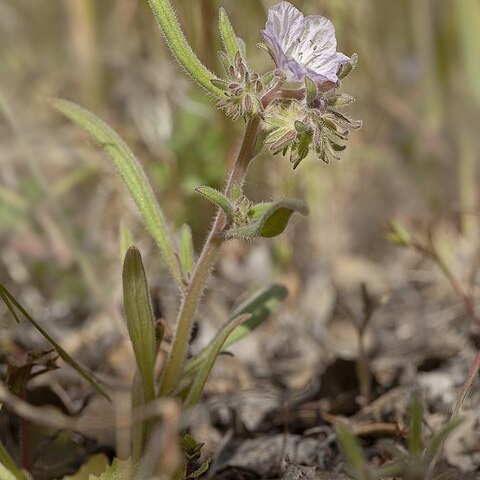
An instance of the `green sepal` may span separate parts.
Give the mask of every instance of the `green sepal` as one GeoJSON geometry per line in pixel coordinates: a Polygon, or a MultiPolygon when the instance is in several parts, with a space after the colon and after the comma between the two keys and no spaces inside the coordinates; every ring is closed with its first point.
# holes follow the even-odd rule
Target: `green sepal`
{"type": "Polygon", "coordinates": [[[355,102],[355,98],[352,96],[348,94],[339,94],[341,95],[336,95],[331,97],[327,101],[328,106],[333,107],[345,107],[350,105],[355,102]]]}
{"type": "Polygon", "coordinates": [[[358,54],[354,52],[351,57],[349,62],[343,65],[342,66],[338,74],[338,78],[341,80],[348,76],[356,67],[358,62],[358,54]]]}
{"type": "Polygon", "coordinates": [[[306,76],[305,77],[305,87],[306,97],[305,97],[307,105],[312,105],[318,95],[318,89],[316,84],[310,77],[306,76]]]}
{"type": "Polygon", "coordinates": [[[292,214],[296,212],[306,215],[308,214],[308,207],[302,200],[286,198],[270,204],[268,208],[265,208],[265,204],[262,204],[261,213],[250,223],[225,230],[220,237],[226,240],[231,239],[253,240],[259,237],[271,238],[281,234],[285,229],[292,214]]]}
{"type": "Polygon", "coordinates": [[[238,51],[242,56],[242,49],[239,44],[239,40],[236,35],[226,11],[222,6],[219,11],[219,29],[221,37],[225,50],[230,61],[233,62],[238,51]]]}
{"type": "Polygon", "coordinates": [[[145,403],[155,399],[154,369],[157,350],[156,330],[154,316],[149,293],[145,271],[139,250],[135,247],[130,247],[125,257],[122,275],[123,283],[124,308],[130,338],[133,348],[138,369],[141,377],[145,403]]]}
{"type": "Polygon", "coordinates": [[[217,190],[208,186],[200,186],[195,188],[195,191],[200,194],[208,200],[223,210],[229,222],[232,222],[234,217],[234,207],[228,198],[224,194],[217,190]]]}
{"type": "Polygon", "coordinates": [[[192,479],[197,478],[206,473],[212,461],[212,457],[210,457],[205,461],[204,461],[200,467],[186,477],[184,478],[188,479],[192,479]]]}

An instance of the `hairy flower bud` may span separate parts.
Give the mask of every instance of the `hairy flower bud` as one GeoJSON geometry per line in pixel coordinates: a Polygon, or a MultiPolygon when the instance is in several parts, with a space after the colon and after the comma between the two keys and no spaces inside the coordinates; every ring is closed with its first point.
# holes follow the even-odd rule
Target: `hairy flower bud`
{"type": "Polygon", "coordinates": [[[234,61],[230,62],[227,55],[220,51],[219,56],[225,68],[227,76],[227,80],[212,80],[212,83],[224,91],[225,98],[217,102],[216,107],[225,110],[226,114],[234,120],[241,118],[247,119],[257,115],[263,115],[263,107],[261,97],[265,89],[264,83],[257,73],[252,72],[247,66],[239,51],[235,56],[234,61]]]}

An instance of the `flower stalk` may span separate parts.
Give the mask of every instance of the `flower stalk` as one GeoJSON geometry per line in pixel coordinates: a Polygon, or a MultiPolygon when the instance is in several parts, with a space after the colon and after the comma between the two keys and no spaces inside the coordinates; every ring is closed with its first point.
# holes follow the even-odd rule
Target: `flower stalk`
{"type": "MultiPolygon", "coordinates": [[[[180,379],[186,356],[194,320],[209,277],[217,259],[222,242],[220,235],[226,225],[226,216],[220,208],[217,213],[211,229],[196,265],[191,279],[184,296],[177,319],[176,328],[171,351],[162,375],[158,392],[159,396],[167,395],[175,389],[180,379]]],[[[257,116],[248,121],[240,149],[225,186],[224,193],[228,198],[230,196],[234,185],[242,186],[250,163],[253,158],[260,125],[260,120],[257,116]]]]}

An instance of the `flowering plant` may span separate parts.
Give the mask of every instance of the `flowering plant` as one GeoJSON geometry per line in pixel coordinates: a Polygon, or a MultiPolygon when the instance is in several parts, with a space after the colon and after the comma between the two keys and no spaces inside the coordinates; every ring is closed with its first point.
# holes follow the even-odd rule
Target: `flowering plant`
{"type": "MultiPolygon", "coordinates": [[[[302,200],[288,198],[255,204],[244,195],[243,185],[250,163],[264,144],[274,153],[289,153],[294,169],[311,152],[326,162],[338,157],[338,152],[344,149],[349,130],[359,128],[362,123],[350,119],[342,110],[354,101],[351,96],[339,93],[340,82],[356,66],[356,54],[349,57],[336,51],[335,31],[331,22],[322,16],[305,16],[288,2],[282,2],[270,9],[263,34],[266,44],[262,46],[273,58],[276,67],[265,73],[255,73],[248,63],[244,42],[236,36],[225,10],[220,9],[219,28],[225,49],[218,54],[225,73],[219,77],[208,70],[196,56],[186,39],[168,0],[148,0],[173,55],[191,78],[215,100],[216,106],[233,119],[243,119],[246,123],[243,139],[235,161],[221,192],[206,186],[198,186],[197,192],[217,206],[218,210],[202,251],[196,258],[189,227],[185,226],[178,235],[173,235],[141,165],[127,146],[110,127],[90,112],[66,100],[53,100],[53,106],[82,127],[95,138],[112,160],[137,206],[147,229],[157,244],[179,293],[180,305],[171,348],[158,373],[156,366],[159,347],[163,338],[163,328],[155,322],[142,258],[127,230],[122,231],[124,314],[136,361],[137,373],[132,390],[133,409],[149,407],[160,398],[174,397],[186,408],[192,407],[199,401],[204,385],[216,358],[223,349],[242,338],[262,322],[276,308],[287,293],[285,288],[277,285],[265,289],[237,308],[207,347],[195,358],[188,358],[188,345],[197,311],[209,277],[224,242],[233,238],[250,241],[260,237],[274,237],[284,231],[293,213],[308,214],[308,209],[302,200]]],[[[159,471],[145,452],[149,445],[155,445],[159,413],[150,417],[135,414],[133,418],[142,418],[134,424],[133,458],[136,466],[142,458],[149,458],[150,463],[140,462],[139,467],[146,479],[159,471]]],[[[196,471],[192,471],[193,461],[198,459],[201,445],[186,435],[181,445],[188,461],[175,473],[174,478],[195,478],[209,466],[204,464],[196,471]]]]}

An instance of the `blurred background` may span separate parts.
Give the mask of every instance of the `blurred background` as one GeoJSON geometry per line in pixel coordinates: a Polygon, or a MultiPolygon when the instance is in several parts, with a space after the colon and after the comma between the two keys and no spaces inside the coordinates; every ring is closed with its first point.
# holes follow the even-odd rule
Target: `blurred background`
{"type": "MultiPolygon", "coordinates": [[[[120,300],[118,225],[126,221],[146,255],[150,255],[152,283],[163,287],[168,298],[169,282],[161,273],[161,262],[108,160],[78,129],[63,120],[48,106],[48,98],[60,96],[80,103],[108,121],[127,142],[142,161],[174,229],[190,222],[199,248],[214,210],[193,194],[195,185],[221,186],[225,170],[236,150],[243,125],[233,124],[212,108],[203,92],[190,85],[170,56],[145,0],[0,0],[0,280],[15,291],[40,318],[66,326],[77,325],[94,312],[106,311],[120,300]]],[[[336,26],[340,52],[359,54],[358,70],[344,82],[342,89],[357,98],[352,114],[365,122],[362,130],[353,134],[341,161],[327,166],[309,157],[294,173],[287,159],[262,153],[253,165],[247,185],[252,198],[264,200],[290,194],[306,199],[312,210],[308,220],[298,219],[287,235],[255,247],[266,260],[253,283],[261,283],[290,271],[292,290],[299,289],[309,267],[335,264],[346,258],[345,265],[374,263],[379,269],[394,250],[385,240],[386,222],[394,218],[421,224],[444,222],[455,235],[475,236],[477,220],[477,190],[478,114],[480,103],[480,3],[476,0],[298,0],[293,3],[307,14],[321,13],[331,18],[336,26]]],[[[179,0],[173,2],[190,41],[202,60],[214,71],[220,70],[216,54],[220,47],[216,25],[218,7],[225,6],[239,34],[246,41],[250,62],[260,73],[271,67],[269,59],[257,46],[271,0],[179,0]]],[[[231,242],[225,257],[241,264],[247,248],[231,242]]]]}

